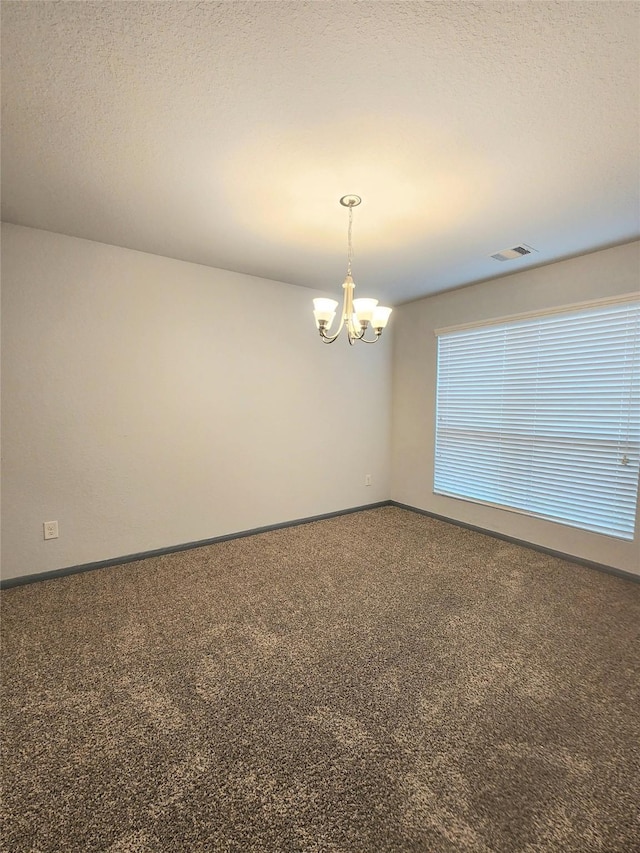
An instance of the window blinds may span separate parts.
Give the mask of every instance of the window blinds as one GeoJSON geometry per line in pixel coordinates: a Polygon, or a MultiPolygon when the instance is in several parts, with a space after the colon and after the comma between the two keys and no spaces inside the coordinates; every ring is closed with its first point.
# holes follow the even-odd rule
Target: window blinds
{"type": "Polygon", "coordinates": [[[438,333],[437,413],[434,488],[435,493],[483,502],[626,539],[633,539],[638,485],[640,430],[640,302],[627,302],[520,319],[495,325],[438,333]]]}

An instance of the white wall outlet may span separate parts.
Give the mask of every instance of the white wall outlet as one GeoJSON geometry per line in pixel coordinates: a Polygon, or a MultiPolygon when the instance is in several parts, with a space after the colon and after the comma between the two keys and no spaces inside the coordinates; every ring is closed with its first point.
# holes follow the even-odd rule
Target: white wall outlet
{"type": "Polygon", "coordinates": [[[372,475],[370,474],[366,474],[365,477],[365,486],[371,486],[372,484],[372,475]]]}
{"type": "Polygon", "coordinates": [[[58,538],[59,534],[58,527],[58,521],[47,521],[43,523],[44,535],[45,540],[51,539],[58,538]]]}

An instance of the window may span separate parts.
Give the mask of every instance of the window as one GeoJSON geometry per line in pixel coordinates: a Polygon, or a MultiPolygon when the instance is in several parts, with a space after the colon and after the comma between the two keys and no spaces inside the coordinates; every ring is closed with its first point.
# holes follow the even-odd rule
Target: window
{"type": "Polygon", "coordinates": [[[490,325],[441,330],[438,334],[437,410],[434,493],[485,503],[624,539],[633,539],[638,485],[640,430],[640,302],[627,300],[600,303],[555,313],[522,317],[490,325]]]}

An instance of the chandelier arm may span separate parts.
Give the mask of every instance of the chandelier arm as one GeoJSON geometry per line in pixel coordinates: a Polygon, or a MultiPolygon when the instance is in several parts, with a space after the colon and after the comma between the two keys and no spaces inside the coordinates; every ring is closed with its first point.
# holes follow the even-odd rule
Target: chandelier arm
{"type": "Polygon", "coordinates": [[[336,332],[332,335],[321,334],[322,340],[326,343],[332,343],[340,334],[345,325],[350,344],[351,342],[351,314],[353,310],[352,303],[352,287],[344,286],[343,284],[344,289],[342,306],[340,324],[336,332]]]}
{"type": "Polygon", "coordinates": [[[333,335],[327,335],[321,332],[321,338],[324,343],[333,343],[338,337],[342,329],[342,323],[337,332],[333,335]]]}
{"type": "Polygon", "coordinates": [[[322,341],[326,343],[331,343],[337,339],[341,332],[345,324],[344,308],[343,310],[342,317],[340,323],[336,332],[332,335],[321,334],[322,341]]]}
{"type": "Polygon", "coordinates": [[[350,336],[351,340],[355,341],[359,341],[364,339],[364,335],[366,330],[362,329],[359,333],[350,333],[350,336]]]}

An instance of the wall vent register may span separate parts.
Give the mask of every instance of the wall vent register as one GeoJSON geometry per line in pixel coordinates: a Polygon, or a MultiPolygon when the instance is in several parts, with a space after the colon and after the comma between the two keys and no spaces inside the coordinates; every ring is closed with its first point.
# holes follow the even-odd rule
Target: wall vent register
{"type": "Polygon", "coordinates": [[[537,251],[536,249],[523,243],[512,248],[502,250],[489,256],[492,258],[499,261],[505,261],[517,259],[537,251]]]}

